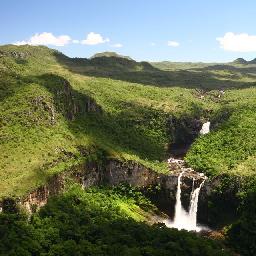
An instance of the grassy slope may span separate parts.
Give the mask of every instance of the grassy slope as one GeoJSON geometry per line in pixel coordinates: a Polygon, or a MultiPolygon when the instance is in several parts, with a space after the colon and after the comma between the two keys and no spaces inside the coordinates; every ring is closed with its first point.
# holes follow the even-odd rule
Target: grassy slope
{"type": "MultiPolygon", "coordinates": [[[[165,149],[169,139],[166,133],[166,118],[169,113],[180,115],[184,113],[194,112],[194,104],[199,105],[203,109],[209,107],[209,100],[199,100],[194,90],[186,89],[181,89],[177,87],[163,89],[111,79],[90,77],[76,72],[72,72],[64,64],[59,62],[59,53],[44,47],[18,46],[1,46],[0,51],[1,55],[0,62],[1,75],[0,79],[1,99],[0,107],[1,111],[0,179],[1,183],[0,196],[15,195],[21,195],[29,191],[45,181],[50,175],[67,169],[72,165],[84,160],[79,150],[81,145],[94,150],[95,146],[104,149],[111,156],[126,159],[132,159],[140,162],[159,171],[167,171],[166,164],[162,161],[165,157],[165,149]],[[103,114],[94,113],[78,116],[72,121],[66,120],[63,108],[63,102],[56,102],[56,93],[55,88],[62,88],[63,79],[67,79],[73,88],[74,97],[92,96],[103,109],[103,114]],[[54,123],[50,118],[54,111],[54,123]]],[[[81,69],[82,67],[75,63],[74,66],[81,69]]]]}
{"type": "MultiPolygon", "coordinates": [[[[231,86],[225,90],[225,94],[218,103],[218,110],[214,115],[212,124],[213,131],[209,134],[198,138],[189,151],[186,158],[188,164],[197,169],[203,171],[209,175],[215,175],[223,173],[236,174],[240,176],[251,176],[255,175],[256,153],[256,131],[255,133],[256,117],[255,109],[256,105],[256,65],[248,63],[244,65],[236,62],[223,64],[211,63],[186,63],[164,62],[152,63],[153,66],[162,70],[169,71],[181,70],[192,71],[205,76],[204,81],[206,86],[211,84],[210,78],[214,76],[228,84],[232,81],[231,86]]],[[[222,88],[226,88],[224,84],[222,88]]],[[[218,88],[217,83],[215,88],[218,88]]]]}
{"type": "Polygon", "coordinates": [[[43,47],[19,46],[1,46],[0,51],[0,99],[0,123],[1,127],[0,134],[1,139],[0,152],[0,196],[13,195],[21,195],[29,191],[45,181],[51,174],[68,169],[72,165],[84,160],[79,150],[81,145],[89,149],[96,155],[95,148],[101,148],[113,157],[136,160],[158,171],[167,171],[165,161],[167,144],[174,139],[167,135],[166,124],[169,115],[180,117],[184,115],[194,115],[199,111],[201,116],[211,112],[215,119],[215,127],[213,132],[206,136],[200,137],[191,149],[187,157],[187,161],[196,168],[201,169],[211,174],[227,171],[246,173],[253,172],[255,149],[254,140],[250,139],[255,135],[253,121],[255,117],[253,110],[255,98],[255,91],[254,87],[247,89],[243,87],[253,86],[254,76],[253,66],[246,69],[200,71],[200,76],[193,77],[193,73],[170,73],[157,70],[143,63],[135,63],[129,60],[123,60],[119,63],[109,64],[110,59],[106,60],[98,59],[96,63],[81,59],[70,59],[53,50],[43,47]],[[55,87],[62,89],[63,79],[67,79],[72,86],[75,97],[80,98],[91,96],[103,108],[103,114],[93,113],[78,116],[72,121],[66,120],[63,102],[56,102],[56,94],[55,87]],[[216,89],[226,81],[239,89],[226,90],[224,97],[218,98],[216,89]],[[204,80],[210,90],[206,93],[197,89],[202,89],[204,80]],[[54,124],[51,119],[52,109],[55,113],[54,124]],[[192,85],[189,89],[190,75],[192,75],[192,85]],[[125,80],[141,82],[141,84],[128,82],[125,80]],[[177,77],[177,86],[172,85],[177,77]],[[244,136],[245,128],[249,138],[244,136]],[[162,85],[171,87],[160,88],[162,85]],[[200,100],[200,94],[205,96],[200,100]],[[149,86],[153,84],[159,87],[149,86]],[[125,69],[128,64],[129,68],[125,69]]]}
{"type": "Polygon", "coordinates": [[[199,138],[193,145],[187,155],[186,159],[189,164],[211,175],[219,174],[224,172],[246,176],[251,176],[255,175],[256,153],[256,134],[255,130],[256,122],[256,115],[255,111],[256,103],[256,88],[250,87],[252,88],[228,91],[222,101],[222,107],[220,111],[216,116],[214,121],[216,122],[214,130],[210,133],[199,138]]]}
{"type": "Polygon", "coordinates": [[[251,63],[243,64],[245,65],[234,62],[226,63],[223,64],[219,63],[205,63],[175,62],[153,62],[152,65],[156,68],[160,70],[165,71],[175,77],[176,83],[181,83],[182,86],[187,85],[209,90],[216,89],[245,88],[250,87],[255,85],[256,79],[256,64],[251,63]]]}

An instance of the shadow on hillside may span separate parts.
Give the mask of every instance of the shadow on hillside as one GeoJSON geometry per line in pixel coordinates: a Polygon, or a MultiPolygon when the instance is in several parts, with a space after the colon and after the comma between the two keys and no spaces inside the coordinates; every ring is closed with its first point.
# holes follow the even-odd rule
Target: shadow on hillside
{"type": "MultiPolygon", "coordinates": [[[[225,76],[210,72],[215,69],[211,67],[207,67],[200,69],[165,71],[161,70],[154,67],[150,64],[146,62],[136,62],[136,61],[123,58],[113,57],[100,57],[91,59],[75,58],[69,58],[66,56],[59,53],[55,55],[58,62],[72,72],[82,75],[98,77],[104,78],[108,78],[147,85],[162,87],[199,88],[205,90],[221,89],[230,88],[228,89],[237,88],[247,88],[255,85],[255,82],[249,82],[233,81],[230,79],[237,79],[237,75],[225,76]]],[[[241,72],[239,70],[235,69],[234,70],[241,72]]]]}
{"type": "MultiPolygon", "coordinates": [[[[165,123],[160,125],[156,119],[163,115],[163,113],[159,111],[132,103],[122,103],[126,106],[118,113],[107,113],[102,110],[101,106],[97,107],[99,111],[95,110],[90,111],[86,106],[88,105],[88,100],[93,101],[89,94],[79,92],[75,90],[70,85],[70,90],[67,95],[67,81],[63,77],[52,74],[45,74],[40,76],[34,77],[34,81],[45,87],[53,96],[55,109],[66,118],[70,131],[75,135],[83,135],[91,137],[93,142],[101,147],[105,147],[118,152],[128,152],[144,159],[157,160],[164,160],[164,146],[161,140],[163,127],[165,129],[165,123]],[[71,112],[74,106],[77,111],[76,113],[71,112]],[[69,112],[73,113],[72,119],[71,116],[69,112]]],[[[163,116],[163,123],[166,119],[163,116]]],[[[31,77],[27,78],[31,80],[31,77]]]]}
{"type": "Polygon", "coordinates": [[[225,65],[221,64],[216,64],[218,65],[213,65],[204,67],[196,68],[191,69],[191,70],[200,71],[221,70],[226,70],[235,71],[243,73],[254,73],[256,76],[256,65],[252,66],[245,65],[241,66],[237,66],[226,64],[225,65]]]}
{"type": "MultiPolygon", "coordinates": [[[[255,79],[255,81],[253,84],[255,87],[256,83],[256,65],[250,66],[246,65],[240,66],[236,66],[225,64],[226,65],[217,64],[219,65],[207,66],[208,67],[195,68],[191,69],[191,71],[202,72],[206,72],[211,71],[209,72],[216,71],[228,71],[229,73],[228,75],[230,79],[241,79],[241,75],[244,75],[245,77],[255,79]]],[[[223,78],[227,77],[227,74],[218,74],[218,77],[223,78]]]]}

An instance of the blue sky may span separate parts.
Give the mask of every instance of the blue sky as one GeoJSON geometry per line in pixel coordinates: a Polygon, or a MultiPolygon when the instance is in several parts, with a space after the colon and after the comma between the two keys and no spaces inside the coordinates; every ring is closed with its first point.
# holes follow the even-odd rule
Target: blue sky
{"type": "Polygon", "coordinates": [[[250,0],[125,0],[71,0],[46,0],[42,1],[30,0],[1,0],[0,31],[0,44],[16,43],[21,44],[27,43],[32,44],[45,44],[52,48],[56,48],[71,57],[89,57],[96,52],[109,51],[115,51],[125,55],[128,55],[137,60],[155,60],[220,62],[229,61],[239,57],[243,57],[248,60],[256,58],[256,0],[250,0]]]}

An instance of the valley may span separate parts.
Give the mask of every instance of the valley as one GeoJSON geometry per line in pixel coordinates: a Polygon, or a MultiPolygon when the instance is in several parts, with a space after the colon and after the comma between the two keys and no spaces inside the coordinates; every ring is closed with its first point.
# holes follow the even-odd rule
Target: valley
{"type": "Polygon", "coordinates": [[[44,46],[14,45],[0,46],[0,204],[2,211],[0,215],[1,239],[0,252],[12,251],[9,255],[74,255],[70,252],[75,249],[79,255],[135,255],[180,255],[252,255],[256,252],[254,227],[256,186],[255,174],[256,154],[256,112],[256,60],[246,61],[239,59],[229,63],[138,62],[129,57],[111,53],[101,53],[89,59],[81,58],[70,58],[58,51],[44,46]],[[197,233],[197,222],[219,232],[221,238],[210,238],[202,232],[197,233]],[[13,233],[21,234],[25,239],[20,241],[13,233]],[[162,220],[168,220],[166,226],[162,220]],[[183,225],[186,220],[191,223],[183,225]],[[5,223],[11,224],[9,229],[5,223]]]}

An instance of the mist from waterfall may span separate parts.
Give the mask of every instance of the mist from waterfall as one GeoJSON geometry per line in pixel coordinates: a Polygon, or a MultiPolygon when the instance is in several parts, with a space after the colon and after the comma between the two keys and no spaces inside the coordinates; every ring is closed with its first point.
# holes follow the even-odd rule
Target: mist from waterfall
{"type": "Polygon", "coordinates": [[[184,170],[178,175],[178,180],[176,196],[175,213],[173,221],[168,220],[164,221],[164,222],[168,228],[169,227],[180,229],[185,229],[191,231],[191,230],[198,231],[202,230],[205,227],[198,225],[197,224],[197,218],[198,200],[200,192],[201,189],[204,183],[204,179],[203,181],[200,185],[199,187],[194,189],[194,178],[193,180],[193,184],[190,199],[189,211],[187,212],[183,207],[181,201],[181,193],[182,175],[184,174],[184,170]]]}

